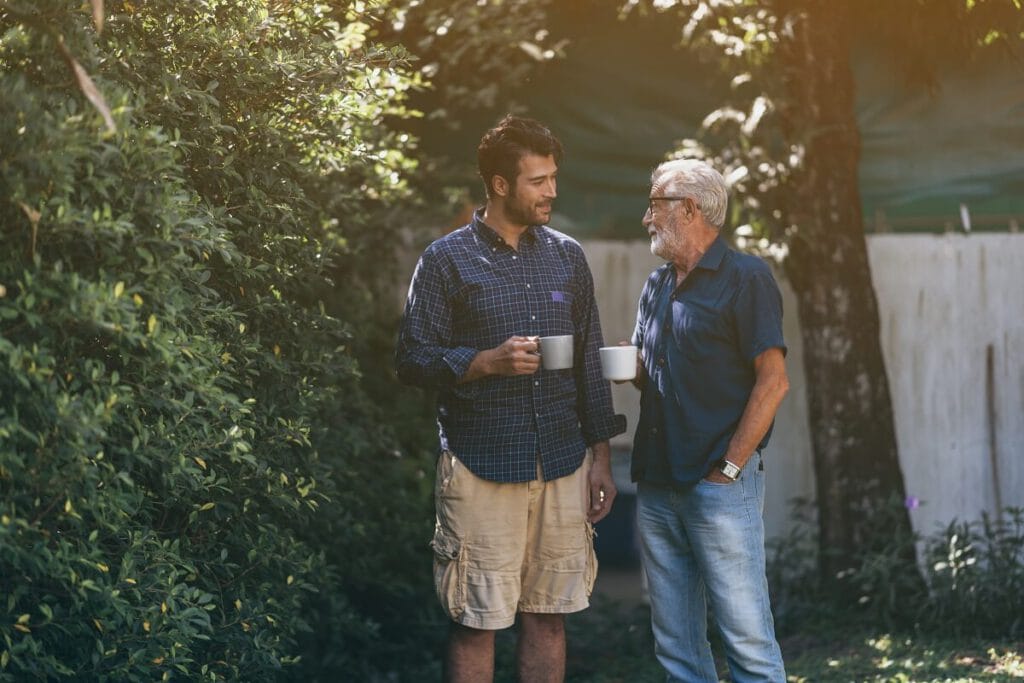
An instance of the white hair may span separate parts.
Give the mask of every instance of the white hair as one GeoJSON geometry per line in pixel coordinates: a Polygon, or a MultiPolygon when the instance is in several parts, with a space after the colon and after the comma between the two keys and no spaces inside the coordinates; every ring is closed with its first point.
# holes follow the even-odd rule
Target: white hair
{"type": "Polygon", "coordinates": [[[694,200],[707,222],[719,229],[724,225],[728,200],[728,189],[725,180],[721,174],[705,162],[697,159],[677,159],[661,163],[652,174],[652,184],[662,180],[662,193],[666,195],[685,196],[694,200]]]}

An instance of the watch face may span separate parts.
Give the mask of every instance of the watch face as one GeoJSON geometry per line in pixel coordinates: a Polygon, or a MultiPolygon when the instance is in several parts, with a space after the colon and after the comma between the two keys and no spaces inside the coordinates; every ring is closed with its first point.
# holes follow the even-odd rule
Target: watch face
{"type": "Polygon", "coordinates": [[[733,480],[737,479],[739,475],[741,470],[737,466],[730,462],[724,462],[722,465],[721,470],[723,474],[733,480]]]}

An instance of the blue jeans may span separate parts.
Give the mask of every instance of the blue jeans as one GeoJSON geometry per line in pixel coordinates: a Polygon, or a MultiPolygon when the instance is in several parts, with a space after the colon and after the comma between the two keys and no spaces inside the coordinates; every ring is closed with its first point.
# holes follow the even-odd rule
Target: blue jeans
{"type": "Polygon", "coordinates": [[[645,571],[648,577],[656,655],[667,674],[667,681],[712,682],[718,681],[707,633],[707,609],[709,604],[724,641],[726,657],[734,683],[757,681],[784,683],[786,678],[780,650],[775,637],[766,579],[763,517],[764,475],[759,454],[754,454],[735,483],[720,484],[703,481],[688,489],[677,489],[640,482],[637,495],[638,519],[645,571]]]}

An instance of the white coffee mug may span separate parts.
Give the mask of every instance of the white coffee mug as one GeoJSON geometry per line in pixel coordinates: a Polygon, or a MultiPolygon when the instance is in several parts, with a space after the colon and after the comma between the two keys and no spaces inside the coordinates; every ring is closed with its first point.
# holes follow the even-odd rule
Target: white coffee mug
{"type": "Polygon", "coordinates": [[[621,381],[634,379],[636,375],[637,357],[637,346],[615,346],[601,347],[599,351],[603,377],[608,380],[621,381]]]}
{"type": "Polygon", "coordinates": [[[573,335],[541,336],[539,342],[542,367],[547,370],[569,369],[573,367],[573,335]]]}

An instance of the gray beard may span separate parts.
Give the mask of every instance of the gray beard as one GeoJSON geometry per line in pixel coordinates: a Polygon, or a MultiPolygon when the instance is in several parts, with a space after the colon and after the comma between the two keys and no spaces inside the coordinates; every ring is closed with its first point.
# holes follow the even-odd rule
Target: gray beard
{"type": "Polygon", "coordinates": [[[671,260],[671,248],[664,236],[657,236],[651,239],[650,250],[653,256],[666,260],[671,260]]]}

